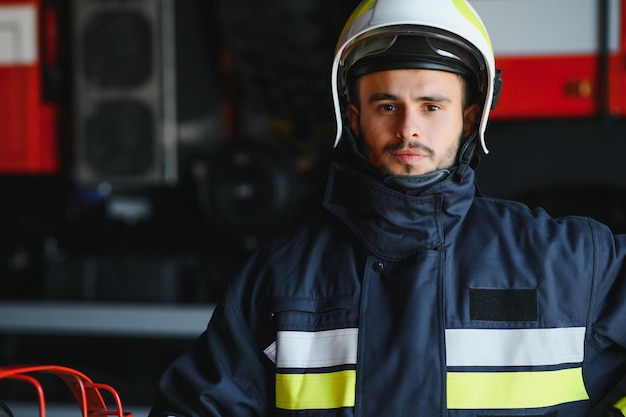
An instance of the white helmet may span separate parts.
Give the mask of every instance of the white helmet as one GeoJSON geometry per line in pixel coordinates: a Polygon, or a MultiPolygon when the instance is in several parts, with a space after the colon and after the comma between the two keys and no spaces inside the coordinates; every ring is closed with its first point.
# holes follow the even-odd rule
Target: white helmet
{"type": "Polygon", "coordinates": [[[347,93],[347,79],[372,72],[393,69],[412,68],[436,69],[457,73],[474,83],[480,95],[479,102],[482,106],[481,118],[477,129],[483,151],[488,153],[484,137],[489,112],[496,104],[501,82],[495,66],[493,49],[487,32],[479,16],[466,0],[364,0],[355,10],[347,22],[337,44],[332,70],[332,90],[337,126],[336,147],[343,133],[343,112],[342,99],[347,93]]]}

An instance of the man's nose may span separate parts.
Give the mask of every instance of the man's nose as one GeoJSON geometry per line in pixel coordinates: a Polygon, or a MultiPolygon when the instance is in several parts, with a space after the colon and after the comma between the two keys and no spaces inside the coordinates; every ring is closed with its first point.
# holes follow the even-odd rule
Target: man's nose
{"type": "Polygon", "coordinates": [[[420,137],[421,132],[421,128],[417,110],[408,108],[402,111],[399,117],[397,128],[396,136],[399,138],[407,139],[420,137]]]}

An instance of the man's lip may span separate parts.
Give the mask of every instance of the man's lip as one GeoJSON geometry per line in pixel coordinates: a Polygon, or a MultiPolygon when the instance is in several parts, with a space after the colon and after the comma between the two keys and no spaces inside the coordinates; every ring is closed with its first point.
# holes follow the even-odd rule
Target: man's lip
{"type": "Polygon", "coordinates": [[[426,157],[425,153],[413,151],[400,151],[393,153],[393,158],[398,162],[404,164],[415,164],[417,163],[426,157]]]}
{"type": "Polygon", "coordinates": [[[394,155],[398,157],[422,157],[426,156],[426,153],[418,150],[408,149],[402,149],[404,150],[400,150],[393,152],[394,155]]]}

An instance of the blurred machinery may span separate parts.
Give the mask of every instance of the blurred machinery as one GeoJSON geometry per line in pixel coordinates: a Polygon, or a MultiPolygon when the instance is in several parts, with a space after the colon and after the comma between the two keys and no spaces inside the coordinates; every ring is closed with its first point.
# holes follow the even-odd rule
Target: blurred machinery
{"type": "Polygon", "coordinates": [[[330,150],[326,139],[334,127],[327,78],[336,36],[356,1],[343,3],[276,0],[260,6],[246,1],[100,0],[0,0],[0,19],[12,20],[6,27],[18,27],[18,34],[8,30],[0,54],[7,55],[0,68],[1,103],[11,110],[3,113],[11,130],[0,136],[0,149],[18,150],[0,160],[0,185],[3,189],[0,219],[10,233],[1,244],[5,275],[14,277],[7,292],[10,297],[108,301],[201,302],[219,298],[223,281],[239,266],[239,260],[265,240],[315,211],[314,201],[321,191],[330,150]],[[31,92],[27,104],[23,99],[23,91],[31,92]]]}
{"type": "Polygon", "coordinates": [[[75,178],[82,183],[112,182],[125,185],[175,184],[178,177],[176,94],[175,6],[173,1],[116,1],[76,0],[72,2],[73,89],[74,95],[73,110],[75,154],[75,178]]]}

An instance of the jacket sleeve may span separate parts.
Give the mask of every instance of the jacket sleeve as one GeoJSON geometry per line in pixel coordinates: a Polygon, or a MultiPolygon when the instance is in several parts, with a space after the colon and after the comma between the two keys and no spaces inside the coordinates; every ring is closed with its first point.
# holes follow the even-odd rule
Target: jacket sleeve
{"type": "Polygon", "coordinates": [[[592,222],[594,237],[595,256],[594,254],[595,276],[594,289],[591,314],[594,339],[600,348],[607,349],[616,344],[626,350],[626,235],[614,235],[605,226],[592,222]]]}
{"type": "Polygon", "coordinates": [[[156,398],[149,415],[150,417],[183,416],[189,417],[196,416],[232,417],[261,416],[273,415],[274,406],[274,376],[271,363],[258,346],[238,307],[234,293],[229,289],[225,302],[217,307],[206,330],[189,349],[173,362],[166,370],[160,380],[156,398]]]}

